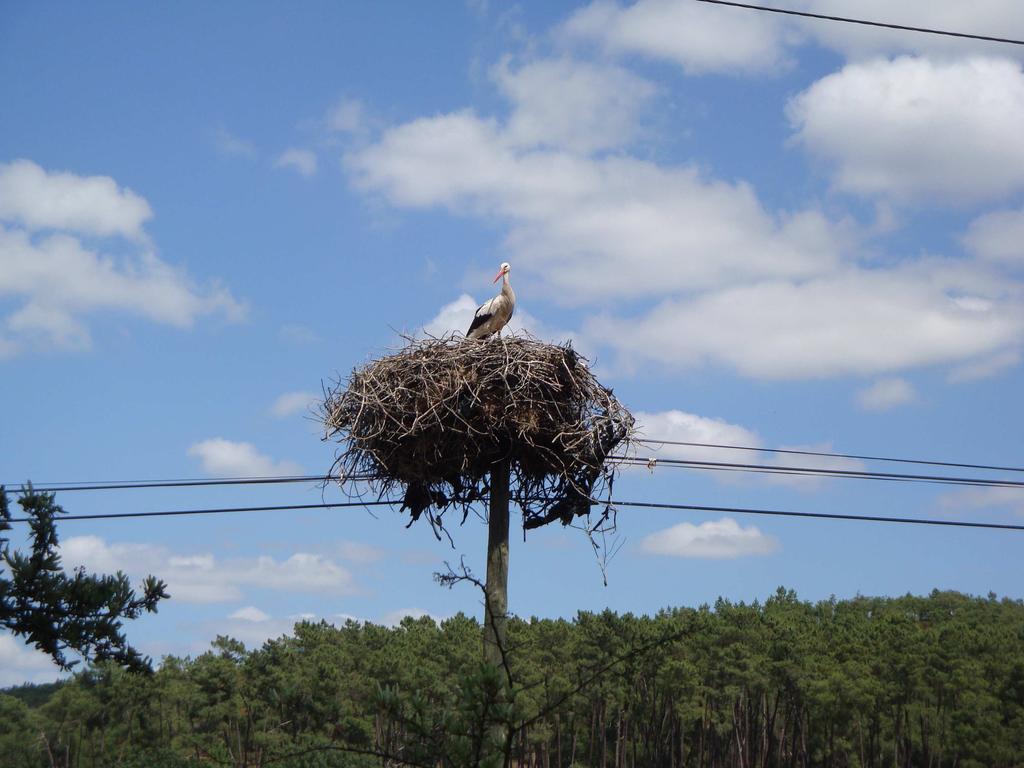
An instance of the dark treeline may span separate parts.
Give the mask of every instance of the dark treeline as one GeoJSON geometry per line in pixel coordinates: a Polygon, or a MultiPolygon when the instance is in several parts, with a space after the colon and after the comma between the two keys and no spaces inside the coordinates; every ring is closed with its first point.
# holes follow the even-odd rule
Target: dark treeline
{"type": "Polygon", "coordinates": [[[1009,768],[1024,765],[1024,602],[938,592],[926,597],[866,598],[808,603],[783,590],[765,602],[667,610],[654,617],[581,612],[575,620],[512,620],[508,672],[514,682],[511,695],[498,685],[507,672],[480,667],[481,628],[462,614],[435,625],[430,619],[406,620],[399,626],[299,624],[291,635],[250,651],[234,640],[219,637],[210,651],[194,659],[166,658],[152,676],[131,674],[109,665],[94,666],[52,691],[42,704],[24,687],[0,695],[0,765],[21,768],[163,767],[195,765],[311,767],[402,765],[501,765],[487,745],[495,730],[490,715],[515,723],[510,739],[513,766],[675,767],[846,767],[1009,768]]]}

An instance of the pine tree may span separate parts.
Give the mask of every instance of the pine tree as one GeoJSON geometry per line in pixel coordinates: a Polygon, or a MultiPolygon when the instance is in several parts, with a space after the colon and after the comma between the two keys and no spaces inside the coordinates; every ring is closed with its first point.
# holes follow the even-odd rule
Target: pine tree
{"type": "MultiPolygon", "coordinates": [[[[169,596],[164,582],[148,575],[143,582],[141,596],[137,596],[125,574],[103,575],[87,574],[83,567],[68,573],[62,567],[55,520],[65,511],[55,502],[54,494],[34,492],[29,484],[18,500],[31,529],[31,546],[27,553],[12,550],[8,539],[0,536],[0,627],[22,637],[50,656],[61,669],[69,669],[78,662],[67,657],[68,650],[94,661],[110,660],[136,671],[150,670],[150,661],[129,644],[122,630],[122,621],[138,618],[143,612],[155,612],[159,601],[169,596]]],[[[0,534],[11,529],[11,516],[6,490],[0,485],[0,534]]]]}

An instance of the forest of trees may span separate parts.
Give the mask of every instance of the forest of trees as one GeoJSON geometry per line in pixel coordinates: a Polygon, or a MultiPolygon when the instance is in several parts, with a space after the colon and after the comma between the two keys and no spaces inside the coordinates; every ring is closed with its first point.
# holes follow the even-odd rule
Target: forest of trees
{"type": "Polygon", "coordinates": [[[127,672],[110,663],[95,664],[61,686],[39,689],[28,685],[0,693],[0,764],[14,768],[79,768],[208,765],[301,767],[414,765],[427,766],[498,765],[508,744],[516,766],[626,768],[645,766],[766,768],[770,766],[1010,768],[1024,765],[1024,602],[935,591],[928,597],[872,598],[807,602],[782,589],[764,603],[730,604],[666,610],[654,617],[581,612],[574,620],[511,620],[507,670],[481,667],[481,626],[461,613],[437,625],[430,618],[406,619],[400,626],[301,624],[289,635],[249,651],[231,638],[218,638],[210,651],[195,658],[165,658],[152,675],[127,672]]]}

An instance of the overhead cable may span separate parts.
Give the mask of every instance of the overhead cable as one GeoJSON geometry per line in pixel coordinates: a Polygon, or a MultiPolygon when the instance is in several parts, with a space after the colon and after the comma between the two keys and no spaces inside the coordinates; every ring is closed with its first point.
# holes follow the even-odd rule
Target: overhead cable
{"type": "Polygon", "coordinates": [[[611,502],[611,506],[695,511],[806,518],[890,523],[964,527],[1024,531],[1024,525],[1006,524],[930,518],[918,518],[830,513],[817,513],[735,507],[727,507],[631,501],[616,501],[611,502]]]}
{"type": "MultiPolygon", "coordinates": [[[[322,482],[330,479],[320,475],[311,475],[297,476],[277,476],[197,479],[179,480],[151,480],[67,484],[53,483],[42,486],[33,486],[33,491],[41,493],[51,493],[71,491],[113,490],[164,488],[219,486],[274,484],[282,484],[306,482],[322,482]]],[[[357,480],[370,479],[369,476],[355,476],[349,479],[357,480]]]]}
{"type": "MultiPolygon", "coordinates": [[[[978,487],[1024,488],[1024,481],[993,478],[882,472],[823,467],[778,465],[653,457],[611,456],[610,461],[620,465],[649,467],[664,466],[705,471],[727,471],[775,475],[782,475],[942,484],[978,487]]],[[[312,483],[326,484],[338,480],[320,475],[295,475],[297,476],[230,478],[214,478],[203,480],[132,481],[71,485],[51,484],[43,486],[33,486],[33,490],[41,493],[166,488],[312,483]]],[[[345,481],[365,482],[380,479],[376,474],[359,474],[346,477],[345,481]]]]}
{"type": "Polygon", "coordinates": [[[714,443],[668,440],[653,438],[638,438],[636,442],[648,445],[669,445],[753,452],[850,459],[860,460],[948,467],[1024,473],[1024,467],[1003,466],[922,459],[903,458],[815,451],[804,449],[794,449],[772,448],[714,443]]]}
{"type": "Polygon", "coordinates": [[[838,478],[885,480],[921,482],[988,487],[1024,488],[1024,481],[1003,480],[995,478],[957,477],[950,476],[876,472],[864,470],[847,470],[835,468],[794,467],[759,464],[753,464],[665,458],[653,458],[616,456],[612,458],[624,463],[637,464],[642,466],[661,465],[677,466],[698,469],[717,469],[721,468],[771,474],[792,474],[838,478]]]}
{"type": "MultiPolygon", "coordinates": [[[[34,490],[41,492],[108,490],[143,488],[197,487],[219,485],[273,484],[336,481],[323,475],[293,475],[289,476],[240,476],[209,478],[180,478],[166,479],[46,482],[34,484],[34,490]]],[[[898,463],[1004,472],[1024,473],[1024,467],[859,454],[840,453],[790,448],[769,448],[755,446],[648,438],[639,438],[635,442],[651,446],[658,445],[736,451],[898,463]]],[[[762,471],[778,474],[792,474],[801,472],[800,468],[764,465],[762,471]]],[[[352,475],[347,480],[364,481],[374,479],[371,475],[352,475]]],[[[986,482],[1005,484],[1013,481],[970,479],[972,484],[986,482]]],[[[927,476],[934,482],[949,482],[955,479],[943,476],[927,476]]],[[[681,461],[678,459],[653,457],[658,464],[681,461]]],[[[813,472],[823,474],[831,471],[824,468],[806,468],[813,472]]],[[[739,463],[719,462],[719,466],[741,467],[739,463]]],[[[10,489],[20,488],[21,482],[5,484],[10,489]]],[[[867,473],[873,476],[885,473],[867,473]]]]}
{"type": "MultiPolygon", "coordinates": [[[[401,503],[387,500],[370,501],[309,504],[259,506],[218,508],[206,508],[186,510],[158,511],[123,513],[66,514],[55,517],[56,521],[160,517],[175,516],[202,515],[274,511],[283,511],[380,506],[401,503]]],[[[31,522],[31,518],[11,518],[8,523],[24,523],[31,522]]]]}
{"type": "Polygon", "coordinates": [[[967,33],[879,22],[875,21],[836,16],[737,2],[730,0],[695,0],[701,2],[767,12],[854,24],[898,30],[985,41],[1018,45],[1024,45],[1024,41],[1015,39],[1003,38],[967,33]]]}
{"type": "MultiPolygon", "coordinates": [[[[939,519],[792,511],[751,508],[678,504],[674,503],[612,500],[608,504],[614,507],[626,507],[722,513],[796,517],[800,518],[943,526],[949,526],[990,529],[1024,531],[1024,525],[939,519]]],[[[127,513],[110,513],[75,515],[62,515],[58,519],[62,521],[67,520],[137,518],[255,512],[271,512],[318,509],[380,506],[401,504],[396,500],[376,500],[378,501],[220,508],[127,513]]],[[[32,518],[17,518],[7,521],[11,523],[28,523],[32,518]]]]}

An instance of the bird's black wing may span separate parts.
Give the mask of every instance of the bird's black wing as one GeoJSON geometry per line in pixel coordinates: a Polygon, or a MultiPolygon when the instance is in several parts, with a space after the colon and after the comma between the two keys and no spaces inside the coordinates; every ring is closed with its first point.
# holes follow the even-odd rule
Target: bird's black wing
{"type": "Polygon", "coordinates": [[[466,333],[467,336],[479,327],[485,323],[492,317],[493,313],[489,311],[483,311],[487,305],[482,305],[477,311],[473,319],[470,327],[466,333]]]}

